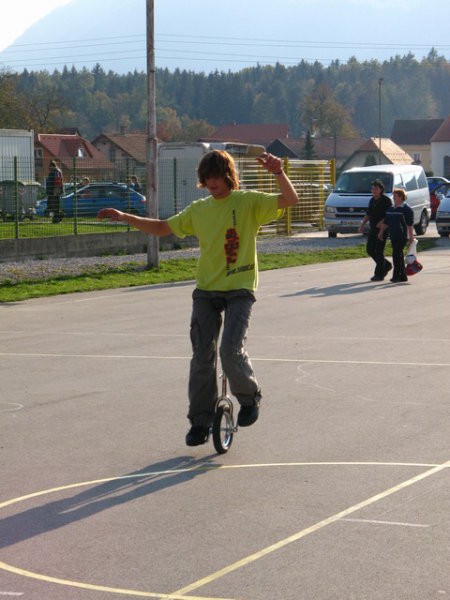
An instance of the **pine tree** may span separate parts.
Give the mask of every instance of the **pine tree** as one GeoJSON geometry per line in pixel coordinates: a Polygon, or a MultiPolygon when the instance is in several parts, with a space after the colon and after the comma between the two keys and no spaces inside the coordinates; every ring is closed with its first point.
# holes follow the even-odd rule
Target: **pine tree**
{"type": "Polygon", "coordinates": [[[317,158],[317,155],[315,150],[314,141],[311,135],[311,133],[309,129],[308,130],[306,136],[305,143],[303,148],[302,157],[306,160],[311,160],[317,158]]]}

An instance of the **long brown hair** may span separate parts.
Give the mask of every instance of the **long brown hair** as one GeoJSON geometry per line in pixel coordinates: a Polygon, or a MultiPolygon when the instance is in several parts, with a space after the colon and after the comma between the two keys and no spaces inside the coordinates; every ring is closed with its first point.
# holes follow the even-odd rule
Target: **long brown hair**
{"type": "Polygon", "coordinates": [[[230,154],[225,151],[219,150],[213,150],[205,155],[201,160],[198,166],[197,173],[199,182],[197,186],[201,188],[206,187],[206,179],[210,177],[220,177],[224,179],[230,190],[239,189],[239,181],[234,160],[230,154]]]}

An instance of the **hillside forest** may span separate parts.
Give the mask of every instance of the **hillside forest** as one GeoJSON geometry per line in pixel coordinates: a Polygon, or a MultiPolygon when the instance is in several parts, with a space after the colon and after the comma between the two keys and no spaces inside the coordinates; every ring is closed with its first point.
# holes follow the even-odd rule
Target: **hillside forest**
{"type": "MultiPolygon", "coordinates": [[[[450,62],[433,49],[419,62],[412,53],[382,62],[376,60],[361,62],[353,58],[345,63],[336,61],[327,66],[319,62],[301,62],[295,66],[259,66],[234,72],[215,71],[208,74],[184,70],[156,69],[156,92],[158,136],[163,141],[182,140],[187,141],[209,136],[219,125],[230,123],[288,123],[292,138],[308,131],[325,136],[378,136],[381,124],[381,135],[389,137],[395,119],[446,118],[450,113],[450,62]]],[[[147,86],[145,73],[136,71],[123,75],[111,71],[105,72],[98,63],[92,70],[65,67],[60,71],[25,71],[18,73],[0,70],[0,128],[21,128],[50,133],[69,127],[76,127],[84,138],[91,139],[101,132],[117,132],[124,126],[129,131],[145,131],[147,116],[147,86]]]]}

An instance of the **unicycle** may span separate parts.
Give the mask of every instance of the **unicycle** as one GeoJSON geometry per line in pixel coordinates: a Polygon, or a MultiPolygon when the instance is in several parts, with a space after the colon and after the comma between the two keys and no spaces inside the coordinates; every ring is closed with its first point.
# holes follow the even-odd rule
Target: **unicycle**
{"type": "Polygon", "coordinates": [[[238,429],[237,425],[234,420],[233,413],[233,404],[231,399],[227,393],[227,380],[225,374],[222,372],[221,393],[218,398],[216,403],[214,417],[211,429],[212,436],[214,447],[218,454],[225,454],[230,449],[233,439],[234,434],[238,429]]]}

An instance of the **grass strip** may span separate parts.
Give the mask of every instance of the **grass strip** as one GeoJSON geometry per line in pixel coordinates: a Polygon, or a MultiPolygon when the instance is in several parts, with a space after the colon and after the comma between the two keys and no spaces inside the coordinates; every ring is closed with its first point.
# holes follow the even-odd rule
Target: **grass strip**
{"type": "MultiPolygon", "coordinates": [[[[28,299],[80,292],[88,292],[111,289],[189,281],[195,279],[197,258],[180,258],[161,261],[158,269],[150,269],[143,268],[142,264],[128,263],[119,267],[106,267],[100,271],[87,268],[82,274],[75,276],[64,275],[52,277],[45,280],[29,280],[17,282],[6,281],[0,284],[0,302],[5,303],[17,302],[28,299]]],[[[367,258],[364,244],[355,246],[303,252],[267,253],[259,253],[259,267],[260,271],[360,258],[367,258]]],[[[420,240],[420,252],[425,251],[436,246],[436,241],[428,238],[420,240]]],[[[390,244],[386,248],[388,256],[390,253],[390,244]]]]}

